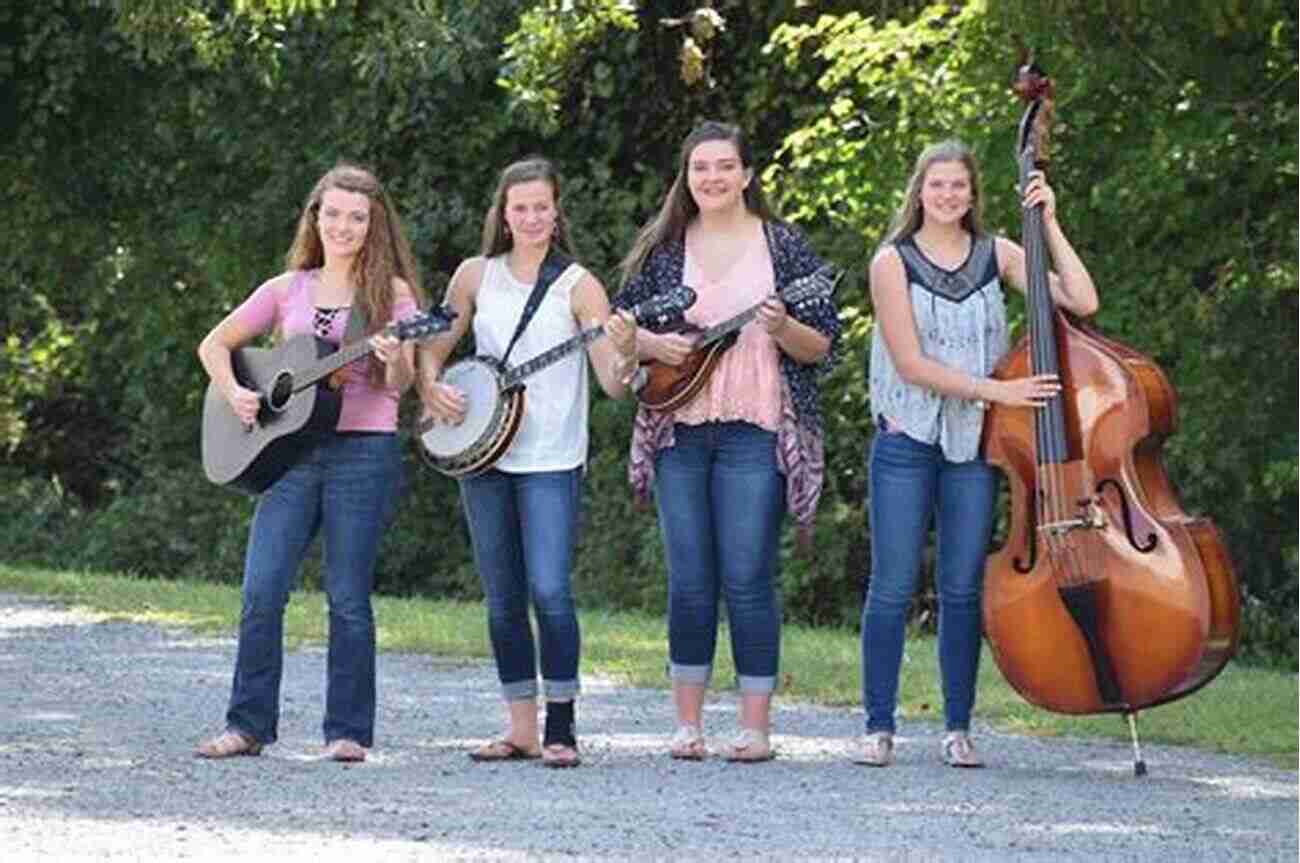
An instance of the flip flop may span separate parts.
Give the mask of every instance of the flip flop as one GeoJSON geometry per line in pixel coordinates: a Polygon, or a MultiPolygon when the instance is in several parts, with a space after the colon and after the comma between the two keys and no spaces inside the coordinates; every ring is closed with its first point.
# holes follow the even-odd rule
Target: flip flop
{"type": "Polygon", "coordinates": [[[228,729],[219,735],[200,744],[196,747],[195,756],[210,759],[220,759],[241,756],[259,756],[263,745],[247,734],[233,729],[228,729]]]}
{"type": "Polygon", "coordinates": [[[491,762],[538,759],[542,753],[525,749],[505,739],[500,739],[488,743],[468,753],[471,760],[478,762],[491,762]]]}

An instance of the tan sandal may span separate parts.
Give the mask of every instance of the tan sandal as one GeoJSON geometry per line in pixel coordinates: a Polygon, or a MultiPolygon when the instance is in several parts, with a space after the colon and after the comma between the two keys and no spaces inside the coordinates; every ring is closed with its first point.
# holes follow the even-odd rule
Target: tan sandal
{"type": "Polygon", "coordinates": [[[670,757],[677,760],[701,761],[708,757],[708,751],[701,730],[698,726],[684,723],[679,725],[670,744],[670,757]]]}
{"type": "Polygon", "coordinates": [[[873,732],[865,735],[859,748],[853,754],[852,761],[857,764],[875,767],[884,767],[890,765],[893,761],[894,756],[893,735],[888,732],[873,732]]]}
{"type": "Polygon", "coordinates": [[[327,743],[324,752],[324,757],[328,760],[344,763],[350,763],[365,762],[367,755],[366,749],[355,741],[345,738],[340,738],[327,743]]]}
{"type": "Polygon", "coordinates": [[[976,768],[983,767],[984,763],[976,751],[968,733],[959,731],[954,731],[946,734],[942,742],[942,752],[945,763],[950,766],[962,768],[976,768]]]}
{"type": "Polygon", "coordinates": [[[769,737],[762,732],[751,728],[742,728],[731,745],[725,752],[725,758],[728,762],[737,763],[756,763],[770,761],[774,756],[769,737]]]}
{"type": "Polygon", "coordinates": [[[220,759],[241,756],[259,756],[263,745],[247,734],[233,729],[228,729],[219,735],[201,743],[196,747],[195,756],[210,759],[220,759]]]}
{"type": "Polygon", "coordinates": [[[542,756],[541,751],[525,749],[506,739],[498,739],[490,742],[468,753],[471,760],[478,762],[492,762],[536,759],[542,756]]]}

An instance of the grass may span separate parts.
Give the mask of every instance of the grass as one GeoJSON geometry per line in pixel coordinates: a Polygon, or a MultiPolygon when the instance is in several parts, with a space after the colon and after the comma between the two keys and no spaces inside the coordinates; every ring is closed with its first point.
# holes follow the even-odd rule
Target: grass
{"type": "MultiPolygon", "coordinates": [[[[1143,741],[1194,746],[1227,753],[1260,757],[1281,768],[1297,768],[1298,708],[1297,674],[1230,663],[1220,676],[1197,694],[1139,715],[1143,741]]],[[[116,575],[44,570],[0,564],[0,590],[48,596],[111,618],[183,627],[202,633],[233,635],[239,615],[239,591],[236,587],[193,582],[148,580],[116,575]]],[[[380,650],[422,653],[461,661],[490,658],[485,620],[479,603],[379,597],[375,601],[380,650]]],[[[843,707],[860,707],[858,638],[855,632],[786,625],[783,630],[781,696],[785,698],[843,707]]],[[[666,630],[662,617],[584,609],[581,613],[584,673],[605,676],[632,686],[665,687],[666,630]]],[[[1127,725],[1118,716],[1063,716],[1030,706],[1008,686],[987,654],[981,665],[976,716],[1002,730],[1035,735],[1127,739],[1127,725]]],[[[940,720],[942,703],[933,637],[910,637],[907,643],[900,684],[900,708],[904,717],[940,720]]],[[[292,646],[324,642],[326,621],[324,596],[317,591],[296,592],[286,614],[286,641],[292,646]]],[[[725,633],[720,635],[715,680],[730,681],[734,677],[725,633]]]]}

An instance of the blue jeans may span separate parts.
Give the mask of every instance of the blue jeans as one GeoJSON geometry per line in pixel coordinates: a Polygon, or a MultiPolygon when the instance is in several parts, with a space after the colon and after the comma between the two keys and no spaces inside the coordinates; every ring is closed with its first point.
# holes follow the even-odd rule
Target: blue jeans
{"type": "Polygon", "coordinates": [[[775,434],[743,421],[674,426],[674,445],[656,453],[656,497],[659,521],[669,571],[668,612],[670,675],[675,683],[708,684],[716,647],[720,592],[726,601],[732,651],[740,692],[752,695],[770,694],[775,687],[779,658],[781,616],[776,593],[780,531],[785,502],[785,483],[776,463],[775,434]]]}
{"type": "Polygon", "coordinates": [[[537,696],[538,652],[547,701],[570,701],[579,690],[580,633],[571,588],[571,565],[578,524],[582,468],[561,471],[530,473],[510,473],[494,470],[461,481],[462,501],[469,528],[475,561],[487,604],[489,633],[505,701],[531,700],[537,696]],[[536,650],[528,613],[530,597],[536,614],[540,651],[536,650]]]}
{"type": "Polygon", "coordinates": [[[872,565],[862,619],[863,694],[867,732],[895,731],[895,712],[907,610],[917,588],[926,538],[932,515],[937,533],[936,582],[939,595],[939,663],[943,686],[945,723],[948,730],[968,730],[981,648],[981,592],[984,567],[991,531],[997,479],[994,470],[983,461],[953,462],[946,460],[939,446],[919,442],[900,432],[881,430],[872,443],[869,466],[870,502],[869,510],[872,565]]]}
{"type": "Polygon", "coordinates": [[[323,731],[326,742],[346,737],[368,747],[372,745],[376,706],[375,628],[370,597],[381,535],[393,512],[401,471],[397,437],[392,434],[364,435],[327,435],[259,497],[252,523],[245,565],[237,658],[226,725],[267,744],[277,739],[283,655],[283,616],[293,582],[308,546],[319,530],[323,537],[323,577],[329,605],[329,631],[327,692],[323,731]]]}

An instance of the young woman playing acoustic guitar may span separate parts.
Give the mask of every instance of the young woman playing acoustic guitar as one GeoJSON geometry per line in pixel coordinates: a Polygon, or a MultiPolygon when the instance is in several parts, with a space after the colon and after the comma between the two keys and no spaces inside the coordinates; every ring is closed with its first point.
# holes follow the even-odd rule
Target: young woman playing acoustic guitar
{"type": "Polygon", "coordinates": [[[225,731],[199,745],[196,754],[210,759],[255,754],[277,739],[282,656],[283,616],[291,585],[308,546],[319,530],[324,536],[324,586],[329,602],[328,682],[323,730],[326,757],[339,761],[362,761],[372,743],[376,708],[375,630],[370,596],[379,544],[398,492],[400,463],[395,431],[399,396],[414,380],[414,347],[376,332],[386,324],[409,316],[419,308],[418,273],[393,205],[377,179],[362,168],[342,164],[324,174],[308,196],[287,261],[288,271],[262,284],[204,338],[197,351],[203,365],[244,425],[253,425],[259,413],[259,394],[238,384],[231,367],[231,352],[272,329],[282,338],[308,333],[337,344],[343,337],[353,308],[363,313],[373,344],[373,359],[358,360],[342,370],[342,410],[335,432],[327,433],[259,497],[252,523],[244,573],[237,657],[225,731]]]}
{"type": "Polygon", "coordinates": [[[579,628],[570,587],[570,567],[577,529],[582,477],[588,448],[588,357],[602,388],[612,397],[621,397],[635,365],[636,327],[611,311],[603,285],[581,266],[571,262],[546,289],[521,332],[517,329],[551,248],[573,255],[561,202],[559,177],[548,160],[532,158],[509,165],[502,173],[485,219],[481,254],[461,263],[447,289],[447,304],[458,314],[449,333],[429,341],[420,352],[421,398],[433,422],[459,424],[467,414],[466,393],[440,378],[446,359],[472,322],[478,355],[501,359],[509,347],[509,362],[530,359],[577,335],[580,327],[603,326],[608,336],[529,377],[521,426],[508,450],[487,471],[461,479],[461,495],[487,606],[489,631],[509,723],[505,735],[470,752],[476,762],[540,758],[547,767],[569,767],[579,764],[573,701],[579,689],[579,628]],[[539,747],[537,706],[539,657],[546,708],[544,736],[539,747]],[[540,643],[536,650],[527,610],[532,599],[540,643]]]}
{"type": "MultiPolygon", "coordinates": [[[[636,492],[644,496],[653,484],[668,569],[670,674],[678,729],[669,748],[673,758],[697,760],[707,756],[700,717],[716,648],[719,593],[725,599],[740,692],[739,735],[723,754],[735,761],[770,760],[770,704],[778,672],[780,613],[776,590],[780,529],[785,508],[804,534],[809,530],[823,478],[822,435],[815,378],[827,368],[840,327],[830,291],[787,305],[779,296],[793,282],[824,267],[799,233],[773,217],[765,202],[750,152],[738,127],[708,121],[695,129],[682,144],[679,170],[659,213],[642,231],[624,263],[625,282],[614,303],[624,309],[685,282],[699,295],[687,314],[688,323],[708,326],[757,306],[757,319],[740,329],[738,341],[724,353],[698,395],[673,410],[639,410],[632,440],[630,475],[636,492]]],[[[691,335],[640,333],[640,356],[672,367],[684,364],[694,347],[691,335]]]]}

